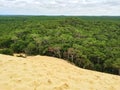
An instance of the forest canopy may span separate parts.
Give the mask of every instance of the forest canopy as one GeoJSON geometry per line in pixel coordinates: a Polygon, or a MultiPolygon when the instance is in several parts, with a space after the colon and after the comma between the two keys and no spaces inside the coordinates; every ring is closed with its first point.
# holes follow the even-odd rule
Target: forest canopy
{"type": "Polygon", "coordinates": [[[115,74],[120,74],[120,17],[96,17],[72,16],[0,16],[0,53],[5,54],[13,55],[15,53],[24,53],[27,55],[44,55],[56,57],[61,58],[67,60],[76,65],[82,68],[83,68],[105,72],[115,74]]]}

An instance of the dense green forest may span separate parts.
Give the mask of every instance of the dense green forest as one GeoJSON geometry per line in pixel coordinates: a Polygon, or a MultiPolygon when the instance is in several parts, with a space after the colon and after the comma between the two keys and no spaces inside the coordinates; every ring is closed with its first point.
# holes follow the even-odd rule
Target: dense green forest
{"type": "Polygon", "coordinates": [[[76,65],[83,68],[105,72],[115,74],[119,74],[120,76],[120,17],[98,17],[72,16],[0,16],[0,53],[13,55],[13,53],[24,53],[27,55],[44,55],[56,57],[61,58],[67,60],[76,65]]]}

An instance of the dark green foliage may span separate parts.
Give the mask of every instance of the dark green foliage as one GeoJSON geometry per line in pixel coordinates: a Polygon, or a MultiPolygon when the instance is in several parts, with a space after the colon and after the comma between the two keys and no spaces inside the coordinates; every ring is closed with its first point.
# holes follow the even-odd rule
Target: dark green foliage
{"type": "Polygon", "coordinates": [[[38,55],[36,54],[52,56],[65,59],[71,62],[80,67],[84,68],[89,69],[116,74],[120,74],[120,17],[82,17],[76,16],[78,17],[68,16],[70,17],[62,16],[0,16],[0,52],[6,54],[21,53],[25,53],[28,55],[38,55]]]}
{"type": "Polygon", "coordinates": [[[4,48],[6,49],[1,49],[0,52],[0,54],[13,55],[13,50],[12,49],[4,48]]]}
{"type": "Polygon", "coordinates": [[[29,43],[26,48],[25,51],[25,53],[29,55],[33,55],[38,54],[37,48],[39,48],[33,43],[29,43]]]}
{"type": "Polygon", "coordinates": [[[12,42],[11,38],[5,37],[0,37],[0,48],[9,48],[12,43],[12,42]]]}

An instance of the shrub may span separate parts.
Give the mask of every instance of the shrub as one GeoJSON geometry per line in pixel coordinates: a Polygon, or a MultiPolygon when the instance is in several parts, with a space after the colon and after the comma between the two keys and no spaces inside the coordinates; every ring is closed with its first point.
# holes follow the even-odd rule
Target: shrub
{"type": "Polygon", "coordinates": [[[7,49],[2,49],[0,50],[0,54],[13,55],[13,50],[6,48],[7,49]]]}

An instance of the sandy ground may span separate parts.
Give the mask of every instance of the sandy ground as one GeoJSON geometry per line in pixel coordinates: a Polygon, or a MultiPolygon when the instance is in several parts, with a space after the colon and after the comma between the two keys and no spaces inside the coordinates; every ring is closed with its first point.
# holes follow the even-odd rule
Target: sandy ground
{"type": "Polygon", "coordinates": [[[82,69],[75,66],[63,60],[55,58],[43,56],[36,56],[24,58],[9,56],[4,55],[0,55],[0,90],[120,90],[120,76],[113,75],[87,70],[82,69]]]}

